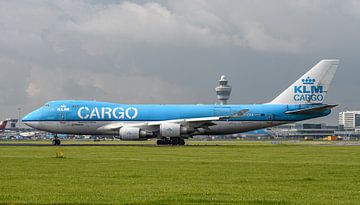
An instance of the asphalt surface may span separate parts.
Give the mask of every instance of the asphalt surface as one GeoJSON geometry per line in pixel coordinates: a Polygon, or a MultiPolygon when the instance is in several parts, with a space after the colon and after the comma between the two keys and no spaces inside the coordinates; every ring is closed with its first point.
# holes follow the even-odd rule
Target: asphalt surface
{"type": "MultiPolygon", "coordinates": [[[[157,146],[156,144],[62,144],[59,146],[142,146],[146,147],[157,146]]],[[[28,143],[0,143],[0,146],[38,146],[40,147],[55,146],[50,143],[48,144],[40,143],[42,144],[28,143]]]]}
{"type": "MultiPolygon", "coordinates": [[[[154,144],[106,144],[102,143],[90,144],[85,143],[83,144],[76,143],[70,144],[62,144],[59,146],[67,147],[65,146],[72,147],[85,147],[90,146],[88,147],[107,146],[133,146],[152,147],[156,146],[161,147],[172,146],[174,145],[157,145],[156,145],[155,141],[154,144]]],[[[27,146],[44,147],[53,146],[50,141],[49,143],[37,143],[39,144],[33,143],[0,143],[0,147],[3,146],[7,147],[18,146],[27,146]]],[[[311,146],[360,146],[360,142],[335,142],[337,143],[329,144],[308,144],[311,146]]],[[[196,144],[190,145],[186,144],[185,146],[227,146],[225,145],[213,144],[209,144],[205,145],[205,144],[200,145],[196,144]]]]}

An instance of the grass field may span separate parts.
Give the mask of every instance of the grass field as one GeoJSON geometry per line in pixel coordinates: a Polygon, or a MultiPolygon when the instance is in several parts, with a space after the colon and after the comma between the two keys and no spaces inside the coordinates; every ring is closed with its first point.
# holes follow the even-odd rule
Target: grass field
{"type": "Polygon", "coordinates": [[[234,142],[228,143],[224,146],[202,146],[166,147],[146,146],[97,147],[0,147],[0,204],[19,204],[24,203],[55,204],[101,204],[254,204],[360,204],[360,146],[330,146],[318,145],[310,146],[306,144],[296,145],[282,144],[234,142]],[[56,158],[56,151],[64,150],[65,158],[56,158]]]}

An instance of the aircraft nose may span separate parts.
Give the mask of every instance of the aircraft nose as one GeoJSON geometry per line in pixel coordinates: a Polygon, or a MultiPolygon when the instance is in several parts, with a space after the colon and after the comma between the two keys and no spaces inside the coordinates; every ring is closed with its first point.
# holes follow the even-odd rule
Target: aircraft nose
{"type": "Polygon", "coordinates": [[[28,125],[32,122],[39,121],[41,117],[41,112],[38,110],[40,109],[33,111],[29,113],[22,118],[22,122],[27,125],[28,125]]]}
{"type": "Polygon", "coordinates": [[[40,112],[39,110],[34,110],[36,111],[31,112],[23,117],[22,120],[23,123],[28,126],[33,128],[38,129],[40,122],[39,123],[41,117],[40,112]]]}
{"type": "Polygon", "coordinates": [[[21,119],[23,123],[24,121],[25,125],[27,121],[32,121],[33,120],[33,116],[34,116],[33,112],[31,112],[26,115],[21,119]]]}

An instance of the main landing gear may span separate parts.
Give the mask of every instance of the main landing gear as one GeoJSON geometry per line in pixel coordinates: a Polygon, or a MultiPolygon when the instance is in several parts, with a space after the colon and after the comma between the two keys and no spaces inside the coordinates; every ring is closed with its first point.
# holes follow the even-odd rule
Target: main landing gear
{"type": "Polygon", "coordinates": [[[57,146],[59,146],[61,143],[60,139],[57,137],[57,134],[55,134],[53,140],[52,141],[52,145],[57,146]]]}
{"type": "Polygon", "coordinates": [[[157,145],[185,145],[185,140],[181,138],[173,138],[169,139],[167,138],[163,138],[158,140],[157,141],[157,145]]]}

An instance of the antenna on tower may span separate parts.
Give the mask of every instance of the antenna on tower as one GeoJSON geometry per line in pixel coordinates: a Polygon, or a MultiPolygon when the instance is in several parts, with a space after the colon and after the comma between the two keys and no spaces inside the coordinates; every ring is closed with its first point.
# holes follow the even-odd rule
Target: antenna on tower
{"type": "Polygon", "coordinates": [[[232,87],[229,85],[228,84],[228,80],[227,80],[225,75],[222,75],[220,78],[219,82],[219,86],[215,88],[215,89],[217,96],[218,101],[219,99],[220,104],[225,105],[230,97],[232,87]]]}

